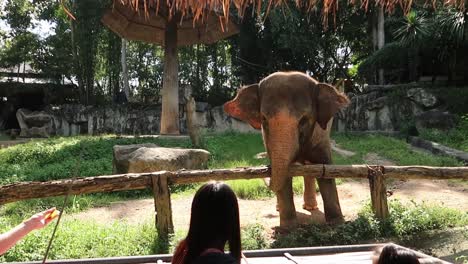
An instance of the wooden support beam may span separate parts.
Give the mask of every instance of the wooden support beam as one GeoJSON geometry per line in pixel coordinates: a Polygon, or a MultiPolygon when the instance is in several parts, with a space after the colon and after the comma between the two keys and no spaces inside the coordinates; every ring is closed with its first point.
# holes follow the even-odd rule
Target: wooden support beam
{"type": "MultiPolygon", "coordinates": [[[[152,187],[151,176],[167,176],[169,184],[181,184],[201,182],[205,182],[211,180],[222,180],[249,179],[270,177],[270,168],[266,166],[260,167],[252,167],[231,169],[197,170],[163,171],[151,173],[140,173],[92,177],[43,182],[22,182],[0,186],[0,204],[35,198],[40,198],[65,195],[69,190],[71,194],[80,194],[143,189],[152,187]]],[[[405,179],[436,179],[440,180],[453,179],[468,179],[468,167],[437,167],[415,166],[384,166],[382,171],[384,178],[405,179]]],[[[369,165],[305,165],[303,166],[292,166],[290,170],[291,175],[312,175],[318,178],[368,178],[369,165]]]]}
{"type": "Polygon", "coordinates": [[[369,167],[369,181],[371,197],[371,202],[374,214],[376,215],[376,217],[383,220],[388,218],[389,214],[386,192],[385,178],[382,172],[383,168],[378,166],[369,167]]]}
{"type": "Polygon", "coordinates": [[[172,213],[170,196],[170,192],[169,188],[167,175],[163,175],[159,176],[152,176],[152,186],[154,198],[155,206],[155,221],[159,239],[168,242],[169,240],[169,235],[173,234],[174,230],[172,218],[172,213]]]}
{"type": "Polygon", "coordinates": [[[199,127],[196,124],[195,116],[196,112],[196,103],[194,98],[190,96],[191,97],[187,99],[186,108],[187,122],[188,132],[193,145],[196,147],[202,147],[201,144],[201,140],[199,127]]]}

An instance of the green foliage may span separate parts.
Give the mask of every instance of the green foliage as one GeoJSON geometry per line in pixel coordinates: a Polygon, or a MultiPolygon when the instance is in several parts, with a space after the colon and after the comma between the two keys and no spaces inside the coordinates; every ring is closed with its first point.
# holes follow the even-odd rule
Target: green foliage
{"type": "MultiPolygon", "coordinates": [[[[115,222],[105,226],[99,225],[95,223],[70,219],[63,219],[54,239],[53,245],[49,253],[49,259],[93,258],[98,257],[123,256],[131,256],[155,254],[156,231],[152,222],[139,226],[133,226],[123,222],[115,222]]],[[[25,261],[42,260],[46,248],[54,227],[51,225],[44,229],[33,232],[26,237],[6,253],[0,257],[0,261],[25,261]]],[[[4,232],[13,226],[11,225],[1,225],[0,232],[4,232]]]]}
{"type": "Polygon", "coordinates": [[[0,17],[1,19],[5,19],[10,26],[13,30],[13,34],[17,35],[23,33],[25,33],[31,24],[33,9],[32,5],[33,5],[30,1],[24,0],[11,0],[7,1],[1,16],[0,17]]]}
{"type": "Polygon", "coordinates": [[[378,50],[364,60],[362,62],[358,67],[358,74],[368,80],[371,80],[375,70],[381,68],[382,68],[386,71],[386,75],[393,75],[389,78],[397,78],[400,76],[401,72],[405,70],[407,61],[407,51],[400,43],[392,42],[385,45],[382,49],[378,50]]]}
{"type": "Polygon", "coordinates": [[[19,181],[41,181],[66,178],[80,176],[87,176],[108,175],[112,173],[112,146],[120,144],[154,143],[161,146],[184,147],[190,146],[188,141],[182,141],[140,138],[116,138],[111,136],[89,137],[82,136],[80,137],[58,138],[53,138],[45,140],[32,141],[23,145],[19,145],[5,149],[0,149],[0,183],[4,184],[19,181]]]}
{"type": "Polygon", "coordinates": [[[337,133],[333,137],[339,145],[345,149],[356,152],[356,155],[350,158],[352,163],[362,163],[362,160],[367,153],[375,153],[394,162],[398,165],[416,165],[439,166],[459,166],[462,164],[454,159],[449,157],[439,156],[418,152],[411,149],[410,145],[399,139],[377,135],[363,135],[341,134],[337,133]]]}
{"type": "Polygon", "coordinates": [[[245,250],[251,250],[268,248],[269,244],[267,240],[267,233],[265,232],[265,228],[260,224],[251,224],[253,225],[248,225],[244,227],[241,229],[242,249],[245,250]]]}
{"type": "Polygon", "coordinates": [[[366,205],[358,214],[356,219],[337,226],[321,225],[314,224],[301,227],[285,235],[280,235],[276,237],[276,241],[271,246],[279,248],[286,247],[323,246],[340,244],[341,245],[367,243],[370,241],[381,241],[389,238],[399,241],[407,240],[412,236],[417,236],[426,231],[441,229],[458,226],[466,226],[468,223],[468,213],[438,206],[412,203],[404,205],[397,200],[390,202],[389,206],[390,210],[390,217],[388,221],[382,222],[375,218],[371,210],[370,205],[366,205]]]}
{"type": "Polygon", "coordinates": [[[448,131],[444,131],[435,129],[427,129],[420,131],[420,136],[425,139],[432,141],[457,149],[468,152],[468,114],[466,114],[461,116],[459,122],[456,127],[448,131]]]}
{"type": "Polygon", "coordinates": [[[401,44],[405,46],[417,46],[423,44],[424,40],[426,40],[430,30],[428,21],[424,15],[419,15],[414,11],[410,11],[405,17],[402,22],[401,26],[395,30],[394,34],[401,44]]]}

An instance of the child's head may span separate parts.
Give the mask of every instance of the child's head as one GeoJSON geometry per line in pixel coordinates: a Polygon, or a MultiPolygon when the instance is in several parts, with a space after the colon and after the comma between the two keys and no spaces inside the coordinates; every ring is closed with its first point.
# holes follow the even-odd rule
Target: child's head
{"type": "Polygon", "coordinates": [[[380,252],[379,256],[375,259],[374,259],[373,263],[378,264],[418,264],[420,263],[415,253],[407,249],[390,244],[383,247],[380,252]]]}
{"type": "Polygon", "coordinates": [[[221,182],[211,182],[202,186],[196,193],[192,203],[190,225],[188,234],[185,242],[187,248],[186,259],[193,259],[199,256],[203,250],[220,245],[224,245],[228,241],[231,255],[235,258],[240,260],[241,242],[240,237],[239,209],[236,195],[229,186],[221,182]]]}

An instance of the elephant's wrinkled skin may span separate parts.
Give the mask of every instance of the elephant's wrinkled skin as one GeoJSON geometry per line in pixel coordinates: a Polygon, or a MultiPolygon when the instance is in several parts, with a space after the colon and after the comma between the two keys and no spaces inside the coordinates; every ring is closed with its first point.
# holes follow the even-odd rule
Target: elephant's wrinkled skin
{"type": "MultiPolygon", "coordinates": [[[[256,129],[262,129],[263,140],[269,157],[271,161],[272,173],[269,187],[276,193],[280,215],[280,227],[286,227],[296,224],[296,212],[293,200],[292,179],[289,175],[289,166],[296,162],[304,164],[310,163],[325,164],[331,164],[330,128],[334,114],[350,102],[347,97],[328,84],[320,83],[307,75],[297,72],[278,72],[268,76],[259,83],[241,88],[235,98],[224,105],[225,111],[230,115],[247,122],[256,129]]],[[[343,220],[335,180],[331,179],[317,179],[324,204],[324,211],[327,222],[338,222],[343,220]]],[[[315,186],[315,178],[308,176],[304,176],[304,209],[311,210],[317,209],[315,186]]]]}

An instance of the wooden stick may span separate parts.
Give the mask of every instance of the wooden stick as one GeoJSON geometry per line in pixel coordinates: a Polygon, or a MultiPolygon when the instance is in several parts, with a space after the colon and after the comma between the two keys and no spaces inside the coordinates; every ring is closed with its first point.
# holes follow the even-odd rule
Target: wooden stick
{"type": "MultiPolygon", "coordinates": [[[[72,190],[71,194],[81,194],[101,192],[105,192],[151,188],[152,184],[151,177],[164,175],[167,176],[169,184],[181,184],[201,182],[205,182],[211,180],[219,180],[249,179],[270,177],[270,168],[266,166],[261,167],[252,167],[232,169],[195,170],[164,171],[149,173],[140,173],[92,177],[43,182],[22,182],[0,186],[0,204],[35,198],[40,198],[65,195],[71,187],[72,190]]],[[[437,167],[415,166],[381,166],[384,178],[407,179],[437,179],[441,180],[452,179],[468,179],[468,167],[437,167]]],[[[291,166],[290,175],[309,175],[319,178],[368,178],[369,165],[300,165],[296,166],[291,166]]]]}

